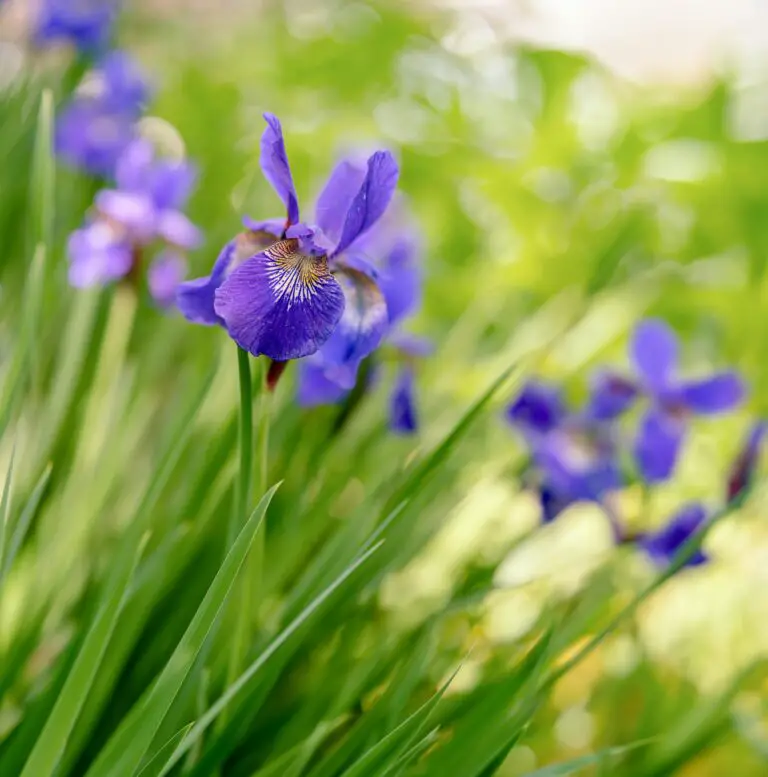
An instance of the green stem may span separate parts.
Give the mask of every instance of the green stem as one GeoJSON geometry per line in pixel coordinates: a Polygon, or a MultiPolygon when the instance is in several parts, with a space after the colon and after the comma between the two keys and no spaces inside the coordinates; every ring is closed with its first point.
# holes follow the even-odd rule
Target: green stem
{"type": "Polygon", "coordinates": [[[253,433],[252,406],[252,387],[249,356],[248,352],[238,347],[238,358],[240,397],[240,411],[238,444],[240,455],[240,466],[234,494],[233,509],[228,527],[226,551],[227,553],[239,530],[246,520],[246,514],[251,498],[253,433]]]}

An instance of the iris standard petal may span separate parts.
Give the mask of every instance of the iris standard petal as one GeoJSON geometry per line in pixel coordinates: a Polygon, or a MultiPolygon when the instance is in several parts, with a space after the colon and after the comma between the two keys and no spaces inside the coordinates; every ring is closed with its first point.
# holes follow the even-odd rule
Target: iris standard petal
{"type": "Polygon", "coordinates": [[[389,424],[392,431],[401,434],[414,434],[418,429],[418,417],[415,396],[415,377],[412,369],[406,366],[401,369],[397,377],[390,400],[390,407],[389,424]]]}
{"type": "Polygon", "coordinates": [[[639,471],[647,483],[661,482],[670,477],[675,467],[685,431],[685,424],[680,418],[674,417],[653,406],[645,414],[641,420],[634,446],[634,453],[639,471]]]}
{"type": "Polygon", "coordinates": [[[156,226],[156,214],[151,200],[144,193],[111,189],[106,189],[97,193],[94,202],[98,212],[118,225],[129,233],[132,240],[138,243],[147,243],[155,236],[156,226]]]}
{"type": "Polygon", "coordinates": [[[600,421],[612,420],[627,411],[631,406],[638,395],[638,388],[632,381],[621,375],[608,371],[601,371],[593,377],[590,395],[587,408],[588,417],[600,421]]]}
{"type": "Polygon", "coordinates": [[[154,159],[154,150],[150,142],[143,139],[135,139],[127,146],[119,159],[116,167],[115,178],[118,189],[129,191],[140,191],[149,194],[151,184],[154,159]]]}
{"type": "Polygon", "coordinates": [[[215,292],[214,310],[223,320],[230,335],[238,345],[255,356],[264,355],[276,361],[286,361],[307,356],[315,352],[330,336],[344,311],[344,293],[328,269],[326,257],[306,256],[298,252],[298,240],[280,240],[245,262],[230,275],[215,292]]]}
{"type": "Polygon", "coordinates": [[[557,427],[565,418],[565,407],[563,403],[560,390],[556,387],[540,382],[531,381],[524,386],[520,394],[506,409],[506,418],[514,426],[525,432],[546,433],[557,427]]]}
{"type": "Polygon", "coordinates": [[[175,162],[161,161],[154,164],[149,185],[149,190],[155,206],[159,210],[177,210],[185,204],[196,183],[197,171],[193,165],[183,162],[175,162]]]}
{"type": "Polygon", "coordinates": [[[260,146],[260,164],[263,173],[286,207],[288,220],[291,225],[299,222],[299,206],[285,147],[281,124],[278,118],[272,114],[265,112],[264,116],[267,126],[262,135],[260,146]]]}
{"type": "Polygon", "coordinates": [[[334,245],[339,242],[345,218],[355,196],[358,192],[366,177],[366,166],[354,162],[350,160],[345,160],[336,165],[318,198],[315,209],[315,219],[317,224],[328,237],[333,241],[334,245]]]}
{"type": "Polygon", "coordinates": [[[399,168],[392,154],[387,151],[378,151],[368,159],[366,175],[358,191],[352,201],[345,217],[339,242],[334,252],[334,256],[343,253],[361,236],[375,224],[385,211],[393,196],[399,176],[399,168]]]}
{"type": "Polygon", "coordinates": [[[422,273],[417,261],[417,244],[415,239],[405,236],[397,240],[381,261],[378,281],[386,300],[390,324],[396,323],[411,313],[419,306],[421,299],[422,273]]]}
{"type": "Polygon", "coordinates": [[[746,392],[745,384],[741,377],[735,372],[723,372],[702,380],[685,383],[681,388],[681,393],[683,404],[695,413],[704,415],[720,413],[733,409],[744,399],[746,392]]]}
{"type": "Polygon", "coordinates": [[[175,303],[177,286],[183,281],[187,268],[186,260],[180,253],[168,250],[158,255],[148,270],[147,279],[149,291],[156,303],[162,307],[169,307],[175,303]]]}
{"type": "Polygon", "coordinates": [[[631,358],[643,382],[651,392],[658,392],[668,387],[673,379],[678,360],[678,345],[675,333],[665,322],[655,319],[647,319],[640,322],[635,329],[630,346],[631,358]]]}
{"type": "MultiPolygon", "coordinates": [[[[655,532],[643,535],[639,540],[640,545],[654,562],[663,566],[669,564],[688,541],[705,523],[707,519],[707,513],[704,507],[699,503],[689,503],[682,507],[665,526],[655,532]]],[[[706,554],[699,548],[686,563],[691,566],[702,564],[708,560],[706,554]]]]}
{"type": "Polygon", "coordinates": [[[301,362],[298,387],[298,401],[301,406],[308,407],[338,403],[348,392],[326,376],[322,362],[316,362],[308,359],[301,362]]]}
{"type": "Polygon", "coordinates": [[[191,322],[206,325],[224,325],[223,321],[216,313],[214,307],[214,295],[216,290],[231,272],[244,261],[275,242],[274,236],[264,231],[258,232],[249,230],[242,233],[225,245],[215,262],[210,275],[180,283],[176,291],[176,304],[182,314],[191,322]]]}
{"type": "Polygon", "coordinates": [[[407,356],[413,357],[424,358],[430,356],[434,351],[434,344],[429,338],[405,332],[396,332],[387,336],[387,342],[395,348],[407,356]]]}

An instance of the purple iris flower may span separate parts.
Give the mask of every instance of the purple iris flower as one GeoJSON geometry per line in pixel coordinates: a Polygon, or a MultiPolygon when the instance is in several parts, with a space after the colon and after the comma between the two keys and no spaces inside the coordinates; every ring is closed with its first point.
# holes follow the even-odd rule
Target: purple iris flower
{"type": "Polygon", "coordinates": [[[279,120],[271,114],[265,114],[267,126],[261,140],[261,169],[287,209],[287,219],[247,223],[249,229],[224,247],[210,275],[181,285],[176,302],[186,318],[197,323],[222,324],[238,345],[255,356],[264,355],[278,363],[312,355],[340,329],[348,338],[351,359],[360,361],[379,344],[387,325],[387,306],[372,267],[355,253],[361,237],[372,228],[386,210],[394,192],[400,171],[390,152],[377,151],[368,160],[362,175],[343,163],[335,168],[316,205],[317,226],[299,222],[299,207],[279,120]]]}
{"type": "Polygon", "coordinates": [[[70,282],[77,287],[108,283],[126,276],[135,270],[145,248],[158,242],[170,248],[183,250],[196,247],[200,241],[200,232],[181,211],[194,184],[195,172],[189,164],[156,159],[151,144],[138,139],[129,146],[119,160],[116,172],[117,188],[101,190],[96,196],[94,211],[86,225],[72,234],[69,241],[70,282]]]}
{"type": "Polygon", "coordinates": [[[90,52],[102,49],[108,44],[119,8],[119,0],[43,0],[35,34],[36,42],[41,45],[54,41],[66,41],[72,43],[79,51],[90,52]]]}
{"type": "Polygon", "coordinates": [[[634,381],[606,372],[598,380],[591,399],[593,413],[605,417],[614,417],[628,408],[639,392],[648,397],[650,404],[642,416],[634,446],[634,453],[640,473],[648,483],[660,482],[668,478],[674,470],[689,418],[694,415],[710,415],[728,411],[741,402],[746,392],[742,379],[733,371],[720,372],[699,380],[689,381],[680,380],[677,374],[678,362],[678,340],[671,328],[661,320],[647,319],[637,324],[630,346],[630,352],[637,376],[634,381]]]}
{"type": "Polygon", "coordinates": [[[106,55],[87,82],[87,87],[75,96],[58,117],[55,130],[55,148],[58,156],[73,165],[98,176],[113,177],[118,159],[135,137],[135,124],[148,97],[148,86],[137,64],[127,53],[114,51],[106,55]]]}
{"type": "MultiPolygon", "coordinates": [[[[543,521],[549,522],[568,506],[579,501],[592,501],[602,504],[605,496],[623,485],[623,476],[617,460],[617,449],[613,428],[609,423],[598,421],[587,412],[579,413],[569,412],[557,387],[541,382],[529,382],[506,410],[506,418],[524,437],[530,449],[532,466],[538,477],[538,491],[542,507],[543,521]]],[[[617,538],[620,533],[610,515],[617,538]]]]}
{"type": "Polygon", "coordinates": [[[162,252],[154,259],[147,273],[147,281],[150,294],[160,307],[169,308],[175,304],[176,290],[186,275],[187,265],[185,257],[178,252],[170,249],[162,252]]]}
{"type": "MultiPolygon", "coordinates": [[[[707,510],[699,503],[693,502],[685,505],[677,512],[667,524],[655,532],[643,534],[637,537],[638,544],[655,563],[660,566],[667,566],[691,537],[703,527],[708,519],[707,510]]],[[[694,566],[702,564],[708,561],[708,556],[699,547],[687,561],[685,565],[694,566]]]]}
{"type": "Polygon", "coordinates": [[[748,434],[744,446],[735,461],[729,474],[727,485],[726,497],[728,505],[736,505],[745,496],[753,481],[755,472],[768,430],[768,422],[761,420],[754,424],[748,434]]]}

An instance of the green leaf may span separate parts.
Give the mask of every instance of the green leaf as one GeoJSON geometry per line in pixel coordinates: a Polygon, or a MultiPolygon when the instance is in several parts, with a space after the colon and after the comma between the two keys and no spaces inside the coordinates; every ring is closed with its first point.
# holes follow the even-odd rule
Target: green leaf
{"type": "Polygon", "coordinates": [[[113,561],[112,573],[106,585],[104,598],[80,648],[79,652],[43,729],[24,767],[21,777],[48,777],[54,773],[82,707],[87,697],[121,612],[125,596],[143,548],[143,542],[137,549],[127,534],[125,540],[113,561]]]}
{"type": "Polygon", "coordinates": [[[568,761],[550,765],[526,774],[525,777],[563,777],[573,774],[591,766],[598,765],[609,759],[620,757],[630,751],[646,746],[650,740],[644,740],[622,746],[610,747],[595,753],[579,757],[568,761]]]}
{"type": "MultiPolygon", "coordinates": [[[[2,497],[0,500],[0,570],[4,571],[6,567],[5,558],[10,508],[10,497],[15,455],[15,445],[11,456],[3,488],[2,497]]],[[[2,601],[2,582],[4,575],[0,573],[0,604],[2,601]]]]}
{"type": "Polygon", "coordinates": [[[183,740],[195,723],[191,722],[180,730],[164,744],[160,748],[155,754],[138,773],[136,777],[159,777],[168,760],[176,748],[183,740]]]}
{"type": "MultiPolygon", "coordinates": [[[[162,774],[166,774],[178,761],[244,687],[287,642],[290,638],[307,620],[348,578],[384,544],[380,542],[362,554],[327,588],[320,593],[269,645],[209,709],[195,725],[189,735],[179,747],[162,774]]],[[[96,777],[89,774],[88,777],[96,777]]]]}
{"type": "MultiPolygon", "coordinates": [[[[278,484],[272,487],[263,497],[233,544],[188,628],[153,687],[134,707],[88,772],[88,777],[131,777],[139,767],[206,639],[230,594],[235,580],[246,558],[278,484]]],[[[190,734],[181,745],[193,741],[190,734]]]]}

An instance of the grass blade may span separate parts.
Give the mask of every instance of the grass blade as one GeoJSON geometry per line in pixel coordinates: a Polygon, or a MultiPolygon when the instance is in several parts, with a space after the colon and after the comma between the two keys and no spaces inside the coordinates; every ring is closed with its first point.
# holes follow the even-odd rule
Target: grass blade
{"type": "MultiPolygon", "coordinates": [[[[277,484],[263,497],[233,544],[189,626],[158,679],[147,695],[138,702],[88,772],[88,777],[131,777],[139,767],[217,618],[227,600],[277,487],[277,484]]],[[[193,741],[189,735],[182,744],[193,741]]]]}
{"type": "Polygon", "coordinates": [[[193,722],[190,722],[179,731],[164,744],[138,773],[136,777],[157,777],[161,774],[163,769],[169,758],[177,747],[183,740],[193,726],[193,722]]]}

